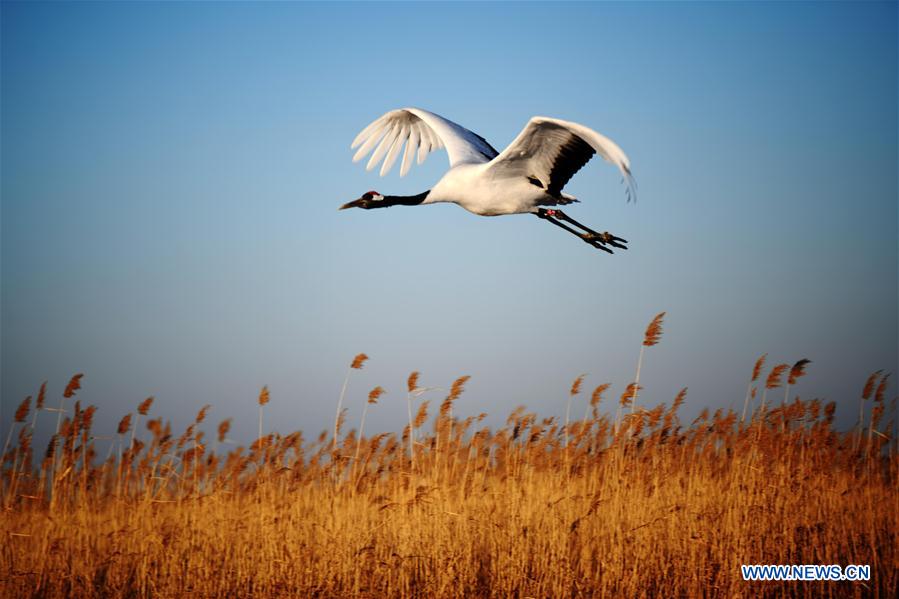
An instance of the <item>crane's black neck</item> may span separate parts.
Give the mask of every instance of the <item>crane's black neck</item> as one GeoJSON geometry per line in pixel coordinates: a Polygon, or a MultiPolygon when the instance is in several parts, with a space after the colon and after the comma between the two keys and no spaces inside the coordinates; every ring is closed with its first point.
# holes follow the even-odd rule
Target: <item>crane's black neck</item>
{"type": "Polygon", "coordinates": [[[429,190],[416,195],[408,196],[392,196],[390,195],[384,196],[384,199],[379,201],[370,203],[369,208],[384,208],[396,205],[414,206],[422,203],[431,191],[429,190]]]}

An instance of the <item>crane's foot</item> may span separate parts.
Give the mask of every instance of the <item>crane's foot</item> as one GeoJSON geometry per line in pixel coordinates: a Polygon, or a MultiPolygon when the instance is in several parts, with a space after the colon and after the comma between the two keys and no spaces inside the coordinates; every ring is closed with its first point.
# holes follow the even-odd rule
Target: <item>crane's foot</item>
{"type": "Polygon", "coordinates": [[[605,250],[610,251],[603,246],[609,245],[616,248],[623,249],[628,249],[626,245],[627,240],[613,235],[607,232],[598,233],[596,232],[590,231],[581,235],[585,242],[605,250]]]}

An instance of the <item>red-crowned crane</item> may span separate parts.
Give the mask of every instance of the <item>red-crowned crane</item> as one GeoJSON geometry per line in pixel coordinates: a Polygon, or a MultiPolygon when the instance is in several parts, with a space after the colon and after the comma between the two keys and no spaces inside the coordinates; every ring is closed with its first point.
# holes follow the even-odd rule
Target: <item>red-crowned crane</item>
{"type": "Polygon", "coordinates": [[[598,233],[576,221],[556,207],[579,201],[574,197],[561,191],[570,178],[596,154],[620,169],[625,181],[628,201],[635,195],[635,187],[627,156],[612,140],[581,124],[545,117],[533,117],[510,145],[502,153],[498,152],[482,137],[441,116],[419,108],[405,108],[388,112],[367,126],[353,141],[351,148],[358,148],[353,158],[354,162],[373,152],[366,169],[371,170],[383,159],[380,176],[387,174],[402,153],[400,175],[405,177],[415,157],[420,165],[432,150],[446,148],[451,167],[431,190],[412,196],[390,196],[371,191],[340,207],[370,209],[394,206],[452,202],[473,213],[484,216],[531,213],[576,235],[595,248],[613,253],[609,246],[626,249],[626,241],[607,232],[598,233]],[[582,229],[577,231],[564,223],[582,229]]]}

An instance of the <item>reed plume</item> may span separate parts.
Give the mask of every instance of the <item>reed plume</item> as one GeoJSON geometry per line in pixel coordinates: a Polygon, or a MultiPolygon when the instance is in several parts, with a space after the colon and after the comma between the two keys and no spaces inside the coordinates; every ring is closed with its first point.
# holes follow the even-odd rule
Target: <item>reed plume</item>
{"type": "Polygon", "coordinates": [[[59,440],[59,435],[57,434],[52,435],[45,452],[45,462],[51,463],[55,460],[56,452],[59,440]]]}
{"type": "Polygon", "coordinates": [[[339,413],[336,424],[336,430],[339,437],[340,432],[345,424],[348,410],[345,408],[339,413]]]}
{"type": "Polygon", "coordinates": [[[270,400],[270,395],[268,390],[267,385],[264,385],[261,390],[258,397],[259,413],[259,427],[258,438],[262,439],[263,421],[263,408],[270,400]]]}
{"type": "Polygon", "coordinates": [[[622,407],[626,407],[632,404],[633,399],[638,391],[642,389],[642,386],[635,382],[630,382],[622,394],[619,403],[622,407]]]}
{"type": "Polygon", "coordinates": [[[602,399],[603,394],[610,388],[611,384],[609,383],[603,383],[605,384],[598,385],[591,394],[591,398],[589,402],[585,407],[585,411],[583,420],[586,422],[588,418],[589,411],[593,409],[595,413],[602,399]]]}
{"type": "Polygon", "coordinates": [[[147,415],[151,406],[154,401],[154,396],[148,397],[138,405],[138,414],[145,416],[147,415]]]}
{"type": "Polygon", "coordinates": [[[866,400],[870,398],[874,390],[877,379],[884,370],[877,370],[870,375],[867,380],[863,388],[862,398],[866,400]]]}
{"type": "Polygon", "coordinates": [[[605,392],[611,385],[610,383],[605,383],[596,387],[591,395],[590,406],[596,408],[600,404],[602,397],[605,392]]]}
{"type": "Polygon", "coordinates": [[[455,401],[461,394],[464,390],[464,384],[472,377],[465,375],[455,380],[451,387],[450,393],[447,399],[451,403],[455,401]]]}
{"type": "Polygon", "coordinates": [[[766,401],[767,390],[781,387],[781,380],[784,373],[790,367],[789,364],[782,363],[775,366],[770,372],[766,380],[762,396],[761,404],[759,409],[760,417],[764,419],[767,406],[766,401]]]}
{"type": "Polygon", "coordinates": [[[618,433],[620,426],[622,408],[626,408],[634,402],[637,396],[638,391],[643,388],[635,381],[630,383],[620,397],[616,414],[615,432],[618,433]]]}
{"type": "Polygon", "coordinates": [[[887,386],[891,373],[887,373],[881,380],[877,387],[874,395],[876,404],[877,403],[883,404],[885,397],[885,393],[887,386]]]}
{"type": "Polygon", "coordinates": [[[195,419],[195,424],[199,424],[203,422],[208,412],[211,407],[208,403],[199,410],[195,419]]]}
{"type": "MultiPolygon", "coordinates": [[[[874,403],[872,408],[868,430],[868,436],[866,454],[870,458],[872,451],[873,435],[875,434],[888,440],[888,436],[881,433],[878,429],[881,420],[885,412],[886,407],[884,403],[885,397],[885,393],[891,373],[887,373],[880,381],[874,394],[874,403]]],[[[870,468],[871,462],[869,459],[866,463],[867,467],[870,468]]]]}
{"type": "Polygon", "coordinates": [[[663,320],[667,312],[663,311],[655,316],[645,331],[643,346],[648,347],[656,345],[660,340],[662,333],[662,328],[663,320]]]}
{"type": "MultiPolygon", "coordinates": [[[[867,447],[866,454],[870,456],[873,438],[873,434],[876,432],[880,435],[881,433],[876,430],[880,419],[883,415],[885,410],[884,402],[885,398],[885,393],[891,373],[886,373],[881,379],[874,392],[874,405],[871,410],[870,423],[869,421],[867,447]]],[[[871,396],[870,389],[868,395],[871,396]]]]}
{"type": "Polygon", "coordinates": [[[753,384],[758,379],[764,365],[768,353],[763,353],[757,360],[754,365],[751,378],[747,388],[746,397],[745,397],[743,410],[740,422],[741,426],[744,423],[750,399],[754,394],[752,391],[753,384]]]}
{"type": "Polygon", "coordinates": [[[413,371],[409,376],[407,380],[407,408],[409,424],[408,445],[408,450],[410,462],[410,466],[414,471],[414,431],[412,413],[412,399],[418,388],[418,381],[420,374],[418,371],[413,371]]]}
{"type": "Polygon", "coordinates": [[[754,366],[752,375],[751,382],[753,382],[757,380],[762,370],[768,353],[764,353],[759,357],[754,366]]]}
{"type": "Polygon", "coordinates": [[[367,404],[376,404],[378,399],[382,396],[385,392],[383,388],[377,385],[369,394],[367,404]]]}
{"type": "Polygon", "coordinates": [[[785,388],[784,403],[786,404],[789,400],[789,395],[790,387],[796,384],[797,380],[806,374],[805,370],[807,366],[812,362],[808,359],[800,359],[791,367],[787,379],[787,383],[785,388]]]}
{"type": "Polygon", "coordinates": [[[2,453],[0,456],[0,463],[4,460],[7,454],[7,450],[15,429],[16,424],[24,422],[27,416],[31,399],[31,396],[27,396],[19,405],[14,415],[14,420],[10,427],[4,446],[2,453]]]}
{"type": "Polygon", "coordinates": [[[365,362],[369,357],[364,353],[360,353],[355,356],[353,361],[350,367],[353,369],[362,369],[365,362]]]}
{"type": "Polygon", "coordinates": [[[63,394],[63,398],[70,398],[74,396],[77,390],[81,389],[80,380],[84,376],[81,372],[72,377],[67,385],[63,394]]]}
{"type": "Polygon", "coordinates": [[[120,421],[117,428],[117,433],[120,435],[125,435],[131,428],[131,424],[132,414],[128,413],[120,421]]]}
{"type": "MultiPolygon", "coordinates": [[[[643,343],[641,345],[634,384],[639,386],[640,375],[645,348],[656,345],[661,340],[663,322],[666,312],[664,311],[655,316],[650,323],[645,331],[643,343]]],[[[636,386],[630,402],[631,408],[631,414],[635,413],[637,403],[636,386]]]]}
{"type": "Polygon", "coordinates": [[[42,410],[44,406],[46,394],[46,387],[47,383],[46,381],[41,384],[36,402],[36,410],[42,410]]]}
{"type": "Polygon", "coordinates": [[[413,422],[413,429],[421,428],[427,419],[428,413],[427,409],[428,407],[429,401],[424,401],[420,405],[413,422]]]}
{"type": "Polygon", "coordinates": [[[341,390],[337,406],[335,418],[334,434],[332,444],[332,452],[336,451],[339,434],[339,422],[342,411],[342,407],[349,379],[350,373],[354,370],[361,370],[365,362],[370,358],[364,353],[359,353],[353,359],[347,371],[341,390]]]}
{"type": "Polygon", "coordinates": [[[568,448],[569,440],[569,433],[570,411],[572,401],[574,397],[580,393],[583,380],[586,375],[582,374],[574,379],[570,389],[566,407],[566,414],[564,428],[565,433],[564,442],[564,446],[568,448]]]}
{"type": "Polygon", "coordinates": [[[794,385],[799,378],[805,375],[805,368],[811,361],[807,359],[801,359],[794,364],[790,371],[788,379],[788,385],[794,385]]]}
{"type": "Polygon", "coordinates": [[[228,418],[220,422],[217,429],[217,435],[218,443],[223,443],[226,441],[227,435],[230,430],[232,419],[228,418]]]}
{"type": "Polygon", "coordinates": [[[856,441],[854,446],[857,450],[860,446],[864,428],[864,402],[872,397],[878,377],[882,374],[883,370],[881,369],[870,374],[865,383],[859,402],[859,417],[857,423],[857,428],[856,441]]]}
{"type": "Polygon", "coordinates": [[[779,388],[781,385],[783,373],[789,368],[789,364],[778,364],[770,372],[765,384],[765,389],[772,389],[779,388]]]}
{"type": "Polygon", "coordinates": [[[442,419],[447,418],[452,418],[452,406],[464,390],[464,385],[470,378],[470,376],[466,375],[455,380],[448,395],[441,404],[439,414],[442,419]]]}
{"type": "Polygon", "coordinates": [[[16,410],[14,414],[14,421],[18,423],[24,422],[28,415],[30,408],[31,396],[27,396],[20,404],[16,410]]]}
{"type": "Polygon", "coordinates": [[[440,455],[439,451],[441,439],[445,432],[447,442],[453,438],[453,419],[452,410],[453,404],[463,392],[465,383],[471,378],[468,375],[457,378],[452,385],[449,393],[440,406],[438,418],[436,419],[435,426],[437,429],[437,435],[435,441],[435,454],[436,452],[439,460],[440,455]]]}
{"type": "Polygon", "coordinates": [[[84,411],[82,415],[82,430],[86,432],[90,430],[92,426],[93,415],[96,413],[97,407],[93,405],[89,405],[84,411]]]}
{"type": "MultiPolygon", "coordinates": [[[[358,460],[359,450],[364,438],[364,426],[367,413],[369,406],[377,404],[378,400],[385,392],[381,386],[377,386],[369,392],[367,401],[363,409],[363,412],[360,424],[359,434],[353,459],[353,469],[355,473],[356,465],[358,460]]],[[[353,478],[355,481],[355,474],[354,474],[353,478]]]]}
{"type": "MultiPolygon", "coordinates": [[[[134,446],[140,418],[141,415],[147,415],[154,398],[151,396],[142,401],[138,406],[137,415],[135,418],[134,425],[131,431],[131,437],[129,445],[130,448],[134,446]]],[[[129,422],[130,424],[130,417],[129,422]]]]}
{"type": "Polygon", "coordinates": [[[685,387],[680,390],[675,399],[672,405],[671,411],[676,413],[680,406],[684,403],[686,395],[688,391],[688,387],[685,387]]]}
{"type": "Polygon", "coordinates": [[[30,427],[31,431],[35,431],[38,413],[43,410],[46,398],[46,387],[47,383],[46,381],[41,384],[37,397],[30,427]]]}
{"type": "Polygon", "coordinates": [[[76,391],[81,388],[80,381],[84,375],[80,372],[72,377],[67,385],[61,398],[58,410],[57,424],[56,425],[55,434],[59,434],[61,424],[64,411],[64,400],[73,397],[76,391]]]}

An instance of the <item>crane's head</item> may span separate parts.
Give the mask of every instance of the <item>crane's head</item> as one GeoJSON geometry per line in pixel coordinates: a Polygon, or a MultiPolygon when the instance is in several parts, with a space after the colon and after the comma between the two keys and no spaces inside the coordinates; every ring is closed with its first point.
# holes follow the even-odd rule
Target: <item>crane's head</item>
{"type": "Polygon", "coordinates": [[[341,206],[339,210],[355,207],[365,209],[369,209],[377,207],[378,202],[382,202],[384,200],[384,196],[376,191],[371,190],[362,195],[359,199],[349,202],[341,206]]]}

